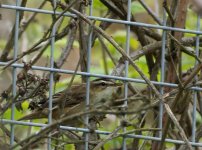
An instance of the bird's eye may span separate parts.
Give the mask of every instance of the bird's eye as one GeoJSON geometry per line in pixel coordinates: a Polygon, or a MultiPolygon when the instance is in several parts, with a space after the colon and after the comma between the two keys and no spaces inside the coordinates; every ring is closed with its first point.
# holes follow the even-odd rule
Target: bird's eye
{"type": "Polygon", "coordinates": [[[101,83],[102,86],[106,86],[106,83],[104,82],[101,83]]]}

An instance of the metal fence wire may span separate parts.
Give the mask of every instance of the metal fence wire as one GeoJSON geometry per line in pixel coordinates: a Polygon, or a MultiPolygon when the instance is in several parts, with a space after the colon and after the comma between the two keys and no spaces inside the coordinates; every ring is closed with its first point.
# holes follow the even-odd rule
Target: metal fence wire
{"type": "MultiPolygon", "coordinates": [[[[51,0],[39,1],[40,6],[36,8],[27,5],[28,0],[15,0],[16,4],[1,2],[0,10],[15,11],[15,24],[8,37],[6,46],[1,51],[0,63],[2,73],[10,69],[12,76],[11,86],[6,89],[2,90],[0,105],[1,110],[0,139],[0,149],[32,149],[36,148],[41,149],[124,149],[192,149],[202,147],[201,138],[201,115],[202,111],[201,90],[201,73],[200,34],[200,16],[192,12],[188,6],[188,0],[182,0],[167,4],[166,0],[162,3],[157,0],[151,1],[162,7],[161,16],[156,15],[143,0],[134,1],[130,0],[113,0],[109,1],[103,0],[79,0],[65,1],[51,0]],[[34,21],[45,26],[40,40],[35,39],[36,31],[32,30],[33,45],[29,44],[30,48],[22,51],[23,36],[34,21]],[[92,65],[97,57],[95,53],[105,56],[101,59],[110,59],[111,64],[115,63],[111,74],[94,72],[92,65]],[[67,49],[72,49],[74,40],[78,40],[80,55],[79,61],[71,60],[76,69],[61,68],[69,55],[67,49]],[[64,37],[68,37],[67,44],[59,59],[54,56],[58,49],[55,44],[64,37]],[[142,7],[146,19],[150,17],[153,21],[138,22],[135,10],[131,9],[136,5],[142,7]],[[59,88],[57,78],[60,73],[69,79],[65,92],[56,92],[59,88]],[[118,28],[124,29],[124,42],[110,35],[118,28]],[[36,63],[48,48],[48,61],[42,60],[46,63],[36,63]],[[98,42],[101,46],[103,53],[97,52],[94,48],[98,42]],[[83,83],[75,85],[73,80],[81,76],[83,83]],[[134,49],[131,45],[133,38],[140,46],[134,49]],[[44,25],[44,21],[47,21],[46,17],[52,19],[51,25],[44,25]],[[102,15],[98,16],[97,9],[103,7],[102,15]],[[187,15],[173,15],[174,11],[178,13],[187,13],[187,15]],[[39,112],[33,118],[29,118],[30,112],[33,117],[35,112],[39,112]],[[141,66],[141,60],[145,60],[145,64],[141,66]],[[44,15],[36,20],[37,15],[44,15]],[[33,58],[26,57],[26,62],[24,58],[29,55],[33,58]],[[70,108],[66,111],[67,104],[70,108]],[[22,105],[28,105],[28,108],[22,105]]],[[[6,19],[1,14],[1,20],[6,19]]],[[[3,75],[0,80],[4,80],[3,75]]]]}

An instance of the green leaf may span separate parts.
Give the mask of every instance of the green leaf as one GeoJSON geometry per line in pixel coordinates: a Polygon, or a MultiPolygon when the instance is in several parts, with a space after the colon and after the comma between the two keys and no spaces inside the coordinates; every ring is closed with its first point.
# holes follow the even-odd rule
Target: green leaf
{"type": "MultiPolygon", "coordinates": [[[[54,59],[58,59],[60,57],[62,48],[64,48],[66,43],[66,39],[62,39],[58,41],[57,41],[54,46],[55,46],[54,51],[54,59]]],[[[43,55],[45,58],[46,56],[50,57],[51,50],[51,46],[49,46],[45,51],[43,55]]]]}
{"type": "Polygon", "coordinates": [[[136,1],[132,3],[131,9],[132,13],[140,13],[144,12],[144,8],[142,6],[139,2],[136,1]]]}

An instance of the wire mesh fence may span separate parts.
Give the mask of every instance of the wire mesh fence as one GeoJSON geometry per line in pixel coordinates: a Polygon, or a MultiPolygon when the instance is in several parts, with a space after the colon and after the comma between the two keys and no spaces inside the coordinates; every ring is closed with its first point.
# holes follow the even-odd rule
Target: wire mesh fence
{"type": "MultiPolygon", "coordinates": [[[[28,7],[26,0],[16,0],[16,5],[2,2],[0,6],[1,10],[15,10],[15,24],[10,33],[6,46],[1,52],[0,63],[3,72],[11,68],[12,80],[11,86],[1,92],[1,140],[2,145],[12,149],[32,149],[36,147],[43,149],[51,149],[55,148],[62,149],[104,149],[132,149],[167,149],[171,148],[180,149],[202,147],[201,138],[201,81],[201,58],[200,49],[201,45],[200,14],[193,22],[195,30],[190,27],[185,28],[186,17],[180,16],[174,20],[172,14],[172,7],[164,1],[162,16],[156,16],[143,0],[138,1],[151,18],[156,21],[154,23],[140,22],[136,21],[132,8],[135,1],[113,1],[100,0],[95,9],[95,3],[99,0],[63,1],[54,0],[41,2],[38,8],[28,7]],[[37,24],[42,24],[46,17],[50,17],[49,26],[44,27],[46,31],[41,36],[40,40],[36,41],[33,29],[33,38],[35,43],[22,52],[23,33],[38,14],[45,15],[37,20],[37,24]],[[111,68],[112,74],[107,73],[105,61],[105,73],[96,73],[92,64],[99,60],[93,60],[96,54],[110,57],[110,62],[116,64],[111,68]],[[70,60],[75,65],[74,69],[60,68],[69,58],[69,51],[73,46],[73,42],[78,38],[80,52],[78,62],[74,58],[70,60]],[[56,92],[59,74],[70,75],[67,87],[63,92],[56,92]],[[56,43],[67,35],[67,45],[61,53],[61,57],[55,59],[55,53],[59,52],[56,43]],[[124,42],[110,35],[117,27],[123,29],[124,42]],[[48,48],[48,61],[43,60],[39,66],[36,62],[48,48]],[[132,52],[131,39],[137,39],[141,46],[132,52]],[[107,17],[97,15],[96,9],[102,4],[107,17]],[[102,54],[93,49],[98,42],[104,50],[102,54]],[[76,85],[72,83],[79,75],[82,79],[82,83],[76,85]],[[32,58],[28,58],[29,62],[20,60],[33,53],[32,58]],[[140,59],[145,56],[145,64],[141,67],[140,59]],[[16,118],[19,112],[17,110],[27,111],[16,118]],[[108,32],[105,30],[111,25],[113,30],[108,32]],[[18,137],[19,131],[28,133],[18,137]],[[23,18],[26,14],[30,15],[23,23],[23,18]],[[110,46],[115,49],[113,53],[108,50],[110,46]],[[43,8],[45,3],[50,3],[49,7],[43,8]],[[118,60],[113,58],[116,52],[118,60]],[[29,105],[27,109],[22,105],[29,105]],[[10,53],[13,58],[8,58],[10,53]],[[146,71],[142,68],[148,68],[146,71]]],[[[180,2],[177,8],[185,13],[180,2]]],[[[188,10],[188,1],[184,7],[188,10]]]]}

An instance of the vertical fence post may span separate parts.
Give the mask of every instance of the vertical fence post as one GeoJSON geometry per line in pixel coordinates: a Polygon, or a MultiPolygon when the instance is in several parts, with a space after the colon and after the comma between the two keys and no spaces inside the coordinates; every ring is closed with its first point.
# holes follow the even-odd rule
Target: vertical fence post
{"type": "MultiPolygon", "coordinates": [[[[160,80],[161,82],[165,82],[165,60],[166,44],[166,32],[167,31],[163,30],[162,39],[161,57],[161,75],[160,80]]],[[[162,129],[163,125],[163,114],[164,110],[163,108],[163,104],[161,101],[159,108],[160,108],[159,111],[159,121],[158,128],[161,129],[162,129]]],[[[166,26],[166,12],[164,8],[163,11],[163,25],[166,26]]],[[[164,86],[161,86],[160,89],[160,94],[162,94],[163,96],[164,92],[164,86]]],[[[162,138],[162,131],[159,132],[159,137],[162,138]]]]}
{"type": "MultiPolygon", "coordinates": [[[[21,11],[16,10],[15,26],[14,48],[14,54],[13,59],[15,60],[17,58],[18,52],[18,44],[19,28],[20,12],[21,11]]],[[[15,118],[15,106],[14,101],[13,101],[15,97],[16,95],[16,89],[17,73],[17,67],[13,67],[12,76],[13,81],[12,82],[12,92],[13,98],[12,100],[13,102],[11,108],[11,120],[13,121],[15,118]]],[[[10,141],[11,147],[14,143],[14,135],[15,137],[14,128],[14,124],[11,124],[11,134],[10,141]]],[[[16,0],[16,6],[20,6],[20,0],[16,0]]]]}
{"type": "MultiPolygon", "coordinates": [[[[195,143],[196,133],[195,135],[196,129],[196,113],[197,109],[196,111],[197,103],[197,93],[198,92],[194,91],[193,96],[193,108],[192,112],[193,110],[192,115],[192,138],[191,138],[193,143],[194,141],[195,143]]],[[[196,36],[196,45],[195,52],[196,50],[195,54],[198,58],[199,54],[199,50],[200,38],[198,33],[196,36]]],[[[197,29],[195,30],[200,31],[200,19],[201,19],[200,15],[197,15],[197,29]]],[[[196,76],[195,75],[195,79],[196,83],[198,81],[198,77],[196,76]]],[[[195,60],[195,66],[198,64],[197,60],[196,62],[195,60]]]]}
{"type": "MultiPolygon", "coordinates": [[[[88,35],[89,35],[88,39],[87,50],[87,73],[90,73],[91,63],[91,52],[92,38],[92,34],[93,28],[90,26],[89,25],[88,31],[88,35]]],[[[87,76],[86,83],[86,111],[88,111],[90,103],[90,78],[91,77],[87,76]]],[[[87,133],[85,133],[85,150],[88,150],[89,144],[89,134],[87,133]]],[[[93,10],[93,0],[89,0],[89,16],[92,16],[93,10]]],[[[89,125],[89,115],[87,115],[89,114],[85,115],[85,123],[87,129],[89,125]]]]}
{"type": "MultiPolygon", "coordinates": [[[[130,51],[130,26],[128,23],[126,26],[126,48],[125,46],[126,50],[126,54],[129,55],[130,51]]],[[[127,109],[128,105],[128,83],[126,80],[124,83],[124,98],[125,100],[124,105],[124,109],[127,109]]],[[[131,0],[128,0],[127,7],[127,21],[131,21],[131,0]]],[[[128,75],[129,63],[126,59],[125,64],[125,76],[127,79],[128,75]]],[[[122,144],[123,150],[126,150],[127,149],[127,145],[126,144],[127,138],[125,137],[123,137],[123,142],[122,144]]],[[[128,118],[127,117],[127,115],[124,115],[124,119],[128,118]]],[[[125,128],[124,126],[123,131],[126,132],[126,127],[125,128]]]]}
{"type": "MultiPolygon", "coordinates": [[[[54,77],[54,73],[51,71],[50,70],[49,79],[49,101],[48,106],[49,110],[48,119],[48,124],[51,124],[52,122],[52,106],[53,96],[52,98],[53,92],[54,77]]],[[[50,48],[51,46],[50,51],[50,67],[51,69],[54,68],[54,57],[55,41],[55,37],[56,27],[57,21],[56,21],[53,26],[51,33],[51,37],[50,44],[51,42],[50,48]]],[[[54,18],[56,17],[55,10],[56,12],[55,8],[56,10],[56,4],[57,0],[52,0],[53,11],[54,13],[52,19],[54,23],[54,18]]],[[[47,149],[50,150],[51,150],[51,137],[48,138],[48,144],[47,142],[48,146],[47,149]]]]}

